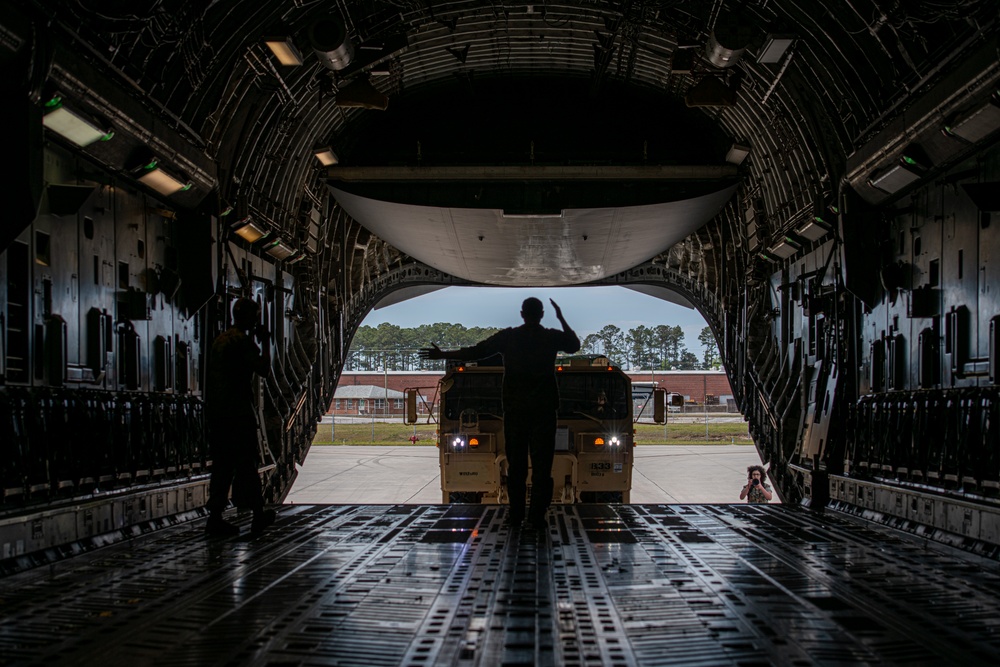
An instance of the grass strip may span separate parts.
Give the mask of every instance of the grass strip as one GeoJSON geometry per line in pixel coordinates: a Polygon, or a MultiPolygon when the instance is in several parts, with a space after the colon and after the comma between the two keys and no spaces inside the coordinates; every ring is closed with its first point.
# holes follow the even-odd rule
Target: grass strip
{"type": "MultiPolygon", "coordinates": [[[[317,425],[317,432],[312,445],[434,446],[437,441],[436,424],[407,425],[398,423],[375,422],[371,423],[322,423],[317,425]],[[415,442],[410,439],[415,436],[415,442]]],[[[668,444],[687,445],[723,444],[753,444],[746,422],[708,423],[707,436],[705,423],[681,423],[664,425],[648,424],[634,424],[636,445],[668,444]]]]}

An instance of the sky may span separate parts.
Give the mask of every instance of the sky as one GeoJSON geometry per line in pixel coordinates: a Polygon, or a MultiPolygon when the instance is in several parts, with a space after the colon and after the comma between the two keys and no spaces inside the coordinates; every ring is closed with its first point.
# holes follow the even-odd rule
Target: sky
{"type": "Polygon", "coordinates": [[[502,328],[521,324],[520,307],[523,299],[533,296],[542,299],[545,309],[542,325],[554,328],[561,327],[548,300],[553,298],[560,307],[567,322],[582,339],[609,324],[617,325],[623,332],[640,325],[654,327],[661,324],[681,327],[684,333],[684,345],[700,359],[704,350],[697,337],[707,324],[697,311],[621,287],[526,288],[450,287],[397,304],[372,310],[362,324],[375,327],[382,323],[390,323],[405,328],[440,322],[461,324],[467,327],[477,326],[502,328]]]}

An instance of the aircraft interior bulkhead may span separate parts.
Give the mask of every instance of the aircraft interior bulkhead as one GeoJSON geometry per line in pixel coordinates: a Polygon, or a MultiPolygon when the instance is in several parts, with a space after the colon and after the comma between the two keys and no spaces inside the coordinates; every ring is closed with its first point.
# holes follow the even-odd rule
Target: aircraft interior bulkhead
{"type": "Polygon", "coordinates": [[[0,73],[8,99],[1,107],[8,164],[0,250],[0,573],[10,574],[204,517],[211,461],[202,414],[207,352],[239,296],[257,300],[272,335],[272,372],[258,387],[260,474],[268,503],[283,502],[333,397],[354,333],[375,306],[452,286],[513,287],[624,286],[697,308],[716,336],[732,391],[782,504],[804,515],[898,531],[993,562],[1000,556],[1000,18],[994,0],[890,2],[886,0],[784,0],[346,1],[8,0],[0,17],[0,73]]]}

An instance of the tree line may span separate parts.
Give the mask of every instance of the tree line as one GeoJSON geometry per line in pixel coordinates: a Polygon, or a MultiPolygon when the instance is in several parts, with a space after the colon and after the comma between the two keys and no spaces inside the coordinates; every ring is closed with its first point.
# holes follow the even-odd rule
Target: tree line
{"type": "MultiPolygon", "coordinates": [[[[466,327],[460,324],[438,323],[407,328],[383,322],[376,327],[362,326],[356,332],[345,365],[345,371],[383,371],[444,370],[444,361],[421,359],[418,353],[420,349],[436,344],[443,349],[472,346],[500,329],[489,327],[466,327]]],[[[650,327],[643,325],[625,331],[610,323],[599,331],[582,337],[580,352],[586,354],[605,354],[614,365],[631,370],[651,369],[662,370],[703,370],[720,368],[721,360],[715,339],[709,327],[705,327],[697,337],[704,349],[701,359],[684,345],[684,333],[680,326],[661,325],[650,327]]]]}

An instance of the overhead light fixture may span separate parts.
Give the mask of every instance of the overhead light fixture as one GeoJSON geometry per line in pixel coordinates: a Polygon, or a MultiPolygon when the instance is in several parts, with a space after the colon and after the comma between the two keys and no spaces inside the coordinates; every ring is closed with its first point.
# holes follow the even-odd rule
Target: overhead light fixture
{"type": "Polygon", "coordinates": [[[280,261],[287,259],[296,253],[296,250],[286,244],[279,238],[274,241],[264,248],[265,252],[280,261]]]}
{"type": "Polygon", "coordinates": [[[340,19],[330,17],[318,20],[309,26],[308,35],[311,46],[322,64],[327,68],[334,71],[340,71],[349,66],[354,57],[354,45],[347,33],[346,27],[340,19]]]}
{"type": "Polygon", "coordinates": [[[797,235],[810,241],[817,241],[829,233],[830,229],[822,218],[818,216],[814,216],[814,218],[808,221],[794,231],[797,235]]]}
{"type": "Polygon", "coordinates": [[[796,38],[792,35],[768,34],[767,39],[757,59],[759,63],[766,64],[771,64],[779,62],[796,38]]]}
{"type": "Polygon", "coordinates": [[[800,246],[792,239],[786,236],[775,245],[768,249],[768,254],[785,259],[789,258],[800,250],[800,246]]]}
{"type": "Polygon", "coordinates": [[[780,260],[778,256],[770,254],[762,251],[757,254],[759,258],[765,261],[772,262],[776,262],[780,260]]]}
{"type": "Polygon", "coordinates": [[[44,106],[46,110],[41,122],[45,127],[80,147],[85,147],[98,141],[107,141],[114,137],[114,133],[106,129],[101,128],[80,114],[65,107],[60,97],[54,96],[44,106]]]}
{"type": "Polygon", "coordinates": [[[956,121],[945,126],[943,130],[946,135],[957,137],[969,142],[974,143],[984,138],[1000,128],[1000,92],[995,92],[986,104],[960,117],[956,121]]]}
{"type": "Polygon", "coordinates": [[[389,100],[387,96],[372,85],[368,78],[361,77],[355,80],[339,89],[336,94],[335,101],[336,106],[347,108],[361,108],[377,110],[386,110],[389,100]]]}
{"type": "Polygon", "coordinates": [[[189,190],[194,184],[189,181],[185,182],[170,174],[163,169],[159,167],[157,160],[153,159],[139,168],[139,172],[137,178],[140,182],[161,194],[169,196],[180,192],[189,190]]]}
{"type": "Polygon", "coordinates": [[[894,194],[922,177],[924,170],[915,159],[903,155],[897,163],[879,172],[875,172],[867,181],[870,186],[889,194],[894,194]]]}
{"type": "Polygon", "coordinates": [[[824,205],[822,200],[818,199],[814,206],[814,214],[811,218],[794,230],[794,232],[797,236],[810,241],[817,241],[827,235],[836,227],[839,214],[839,208],[834,204],[824,205]]]}
{"type": "Polygon", "coordinates": [[[270,230],[269,230],[255,222],[251,217],[248,216],[237,221],[230,226],[231,231],[248,242],[254,243],[270,235],[270,230]]]}
{"type": "Polygon", "coordinates": [[[280,64],[284,66],[300,66],[304,63],[301,54],[290,37],[268,37],[263,40],[280,64]]]}
{"type": "Polygon", "coordinates": [[[325,146],[323,147],[315,148],[313,152],[315,156],[323,166],[331,166],[339,163],[339,158],[329,146],[325,146]]]}
{"type": "Polygon", "coordinates": [[[728,152],[725,159],[727,163],[738,165],[742,163],[749,153],[751,149],[750,147],[736,143],[733,143],[728,152]]]}

